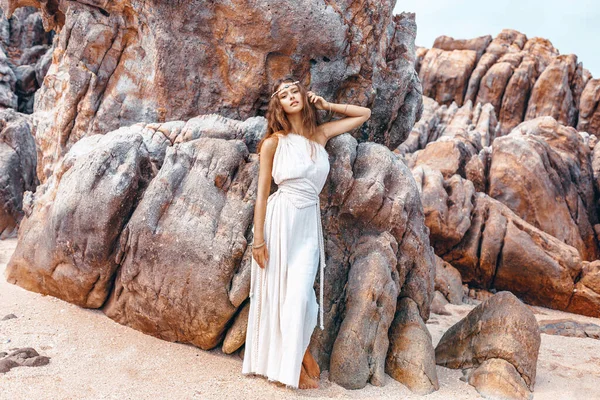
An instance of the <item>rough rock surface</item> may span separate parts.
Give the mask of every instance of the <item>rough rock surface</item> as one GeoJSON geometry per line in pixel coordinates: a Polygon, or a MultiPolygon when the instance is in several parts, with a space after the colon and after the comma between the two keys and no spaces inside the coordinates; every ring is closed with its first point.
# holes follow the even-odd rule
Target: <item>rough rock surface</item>
{"type": "Polygon", "coordinates": [[[35,190],[37,179],[35,174],[36,164],[36,152],[34,139],[31,132],[31,119],[27,116],[9,109],[0,111],[0,201],[2,205],[0,209],[0,237],[4,237],[10,234],[17,226],[23,216],[23,199],[25,191],[35,190]]]}
{"type": "Polygon", "coordinates": [[[582,93],[580,102],[579,117],[577,128],[578,131],[585,131],[591,133],[598,134],[600,131],[600,79],[590,79],[587,83],[582,93]]]}
{"type": "Polygon", "coordinates": [[[509,135],[497,139],[493,144],[488,174],[488,194],[506,205],[523,219],[540,229],[577,249],[582,259],[593,260],[599,258],[600,252],[593,226],[599,223],[594,198],[593,177],[590,148],[581,135],[573,128],[561,125],[551,117],[542,117],[519,124],[509,135]]]}
{"type": "MultiPolygon", "coordinates": [[[[174,121],[162,124],[139,124],[112,132],[105,137],[96,134],[77,143],[58,166],[51,179],[39,187],[26,206],[27,217],[20,226],[18,246],[7,268],[7,280],[31,290],[52,295],[85,307],[98,308],[104,303],[114,280],[114,273],[118,265],[115,258],[122,229],[129,219],[149,181],[162,166],[167,146],[204,137],[239,139],[244,146],[255,148],[266,122],[263,118],[252,118],[243,122],[231,120],[215,115],[206,115],[186,121],[174,121]]],[[[35,157],[29,167],[31,180],[36,177],[30,170],[35,167],[35,157]]]]}
{"type": "Polygon", "coordinates": [[[573,54],[561,55],[548,40],[536,37],[529,38],[517,31],[505,29],[493,41],[489,35],[464,41],[445,36],[439,37],[435,42],[432,49],[419,50],[419,57],[415,61],[423,86],[423,94],[445,105],[450,105],[454,100],[460,107],[469,100],[475,103],[490,103],[494,108],[499,121],[499,132],[505,135],[522,121],[544,116],[552,117],[562,124],[600,135],[598,80],[591,79],[591,75],[573,54]]]}
{"type": "Polygon", "coordinates": [[[138,198],[152,176],[150,156],[144,142],[144,137],[137,133],[123,134],[115,133],[107,136],[93,136],[79,142],[63,160],[51,180],[38,188],[31,203],[26,208],[27,217],[20,224],[18,245],[7,266],[6,273],[7,281],[21,286],[29,290],[52,295],[84,307],[97,308],[103,304],[112,286],[114,272],[117,267],[115,257],[119,235],[136,204],[138,198]]]}
{"type": "Polygon", "coordinates": [[[2,77],[0,87],[0,106],[11,108],[30,115],[33,111],[34,93],[41,85],[40,79],[36,77],[38,69],[42,79],[45,72],[36,67],[38,62],[47,52],[51,52],[51,45],[54,32],[46,33],[43,26],[41,13],[35,7],[23,7],[15,11],[11,18],[6,18],[4,14],[0,9],[0,73],[2,77]]]}
{"type": "Polygon", "coordinates": [[[418,394],[425,395],[439,389],[439,384],[434,360],[435,356],[430,333],[420,317],[416,303],[409,298],[402,298],[399,302],[396,313],[390,329],[390,345],[386,360],[386,372],[391,376],[406,386],[412,391],[418,394]]]}
{"type": "Polygon", "coordinates": [[[117,260],[120,266],[115,282],[115,287],[103,310],[111,318],[120,323],[167,340],[194,344],[203,349],[213,348],[222,340],[229,321],[237,309],[230,303],[227,289],[247,248],[246,234],[252,219],[258,167],[256,160],[250,160],[247,148],[241,141],[206,138],[201,138],[168,148],[163,166],[144,194],[122,234],[117,260]]]}
{"type": "Polygon", "coordinates": [[[541,340],[539,328],[533,313],[510,292],[500,292],[475,308],[463,319],[446,332],[435,349],[436,363],[449,368],[467,369],[468,380],[484,397],[491,398],[527,399],[532,397],[535,382],[537,359],[541,340]]]}
{"type": "Polygon", "coordinates": [[[325,215],[327,266],[325,277],[325,320],[326,330],[317,332],[311,345],[321,366],[330,365],[330,378],[345,387],[364,387],[368,381],[375,385],[382,384],[388,345],[387,333],[397,308],[396,301],[398,296],[411,298],[417,306],[420,318],[425,322],[429,316],[429,305],[433,295],[434,255],[430,246],[416,186],[408,168],[382,146],[372,143],[358,143],[350,135],[343,135],[330,141],[328,148],[333,166],[321,197],[327,205],[325,215]]]}
{"type": "Polygon", "coordinates": [[[412,153],[425,148],[428,143],[434,142],[443,137],[447,139],[454,137],[460,137],[471,143],[479,151],[482,147],[489,146],[497,136],[497,119],[493,107],[489,104],[478,104],[474,107],[472,101],[468,101],[460,108],[454,102],[449,106],[443,105],[424,95],[423,100],[424,108],[422,117],[414,126],[406,140],[395,150],[401,154],[412,153]]]}
{"type": "Polygon", "coordinates": [[[403,141],[421,112],[421,86],[414,68],[416,26],[413,14],[392,15],[394,2],[369,0],[300,3],[293,1],[267,1],[259,4],[243,0],[209,2],[199,12],[197,3],[130,0],[114,2],[94,0],[68,1],[4,0],[0,3],[9,16],[17,8],[25,4],[40,7],[45,28],[60,30],[52,63],[35,105],[37,143],[40,151],[39,178],[43,182],[51,175],[54,165],[76,141],[85,136],[104,133],[138,122],[185,120],[200,114],[213,113],[243,119],[265,112],[272,83],[284,75],[291,74],[309,84],[314,91],[335,102],[349,102],[371,107],[373,117],[354,134],[361,141],[368,140],[381,143],[393,149],[403,141]],[[160,34],[148,35],[146,31],[160,34]]]}
{"type": "MultiPolygon", "coordinates": [[[[19,233],[19,243],[7,270],[8,281],[88,307],[100,307],[114,320],[163,339],[194,344],[206,350],[223,343],[224,352],[235,352],[243,343],[249,283],[251,229],[258,168],[257,155],[250,152],[265,130],[263,117],[240,122],[209,114],[186,122],[178,121],[124,127],[105,135],[94,135],[78,141],[64,157],[49,180],[35,194],[19,233]]],[[[415,305],[414,321],[427,321],[433,292],[435,262],[415,181],[406,166],[386,147],[375,143],[359,143],[351,135],[345,134],[328,142],[332,171],[321,195],[327,259],[325,290],[325,331],[317,331],[310,347],[324,370],[330,368],[330,378],[345,387],[362,388],[368,383],[383,384],[389,344],[388,331],[396,313],[398,298],[409,298],[415,305]]]]}
{"type": "Polygon", "coordinates": [[[449,303],[457,305],[462,304],[463,291],[461,275],[458,270],[448,263],[436,256],[435,290],[441,293],[449,303]]]}
{"type": "MultiPolygon", "coordinates": [[[[577,250],[524,221],[506,206],[482,193],[476,193],[471,182],[457,175],[444,181],[439,171],[419,166],[412,170],[420,189],[427,223],[431,230],[432,243],[438,255],[459,270],[463,281],[478,287],[511,291],[529,303],[565,310],[573,307],[575,285],[581,283],[582,262],[577,250]]],[[[594,316],[596,312],[592,306],[597,296],[595,282],[596,276],[595,269],[591,269],[587,281],[593,289],[575,292],[581,295],[581,313],[594,316]]]]}
{"type": "MultiPolygon", "coordinates": [[[[420,191],[432,245],[437,254],[460,271],[463,281],[478,288],[494,290],[509,290],[531,303],[592,316],[600,314],[600,286],[597,282],[600,271],[582,260],[595,260],[599,253],[598,194],[600,190],[600,149],[594,136],[559,123],[551,117],[541,117],[521,123],[510,134],[501,136],[494,123],[493,106],[485,118],[473,109],[469,101],[460,108],[454,103],[447,108],[425,97],[423,118],[396,152],[411,169],[420,191]],[[480,121],[485,121],[482,128],[477,128],[480,121]],[[522,271],[521,264],[529,267],[522,271]]],[[[488,104],[476,108],[485,111],[488,104]]]]}

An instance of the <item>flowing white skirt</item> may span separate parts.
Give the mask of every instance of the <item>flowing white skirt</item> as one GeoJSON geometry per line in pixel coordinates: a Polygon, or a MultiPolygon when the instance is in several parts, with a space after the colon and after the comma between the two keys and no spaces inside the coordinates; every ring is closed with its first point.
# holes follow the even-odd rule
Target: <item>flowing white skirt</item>
{"type": "Polygon", "coordinates": [[[269,199],[267,205],[264,234],[269,257],[266,268],[262,270],[252,258],[252,273],[250,295],[250,308],[242,373],[260,375],[294,388],[298,387],[302,360],[317,322],[318,306],[313,287],[319,263],[319,241],[315,205],[298,209],[285,195],[277,195],[269,199]]]}

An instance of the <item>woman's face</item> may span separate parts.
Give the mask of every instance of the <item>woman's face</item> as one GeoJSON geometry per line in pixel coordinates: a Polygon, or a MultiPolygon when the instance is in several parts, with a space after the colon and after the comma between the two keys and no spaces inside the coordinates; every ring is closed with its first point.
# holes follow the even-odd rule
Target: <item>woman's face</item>
{"type": "Polygon", "coordinates": [[[302,96],[298,87],[294,85],[289,82],[284,82],[279,86],[278,90],[281,90],[277,95],[285,113],[288,114],[292,114],[300,112],[303,108],[302,96]]]}

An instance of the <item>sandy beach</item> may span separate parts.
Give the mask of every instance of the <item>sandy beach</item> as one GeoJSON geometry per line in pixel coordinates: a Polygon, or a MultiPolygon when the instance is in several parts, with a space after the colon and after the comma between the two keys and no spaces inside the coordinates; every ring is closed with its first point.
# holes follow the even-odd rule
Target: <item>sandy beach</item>
{"type": "MultiPolygon", "coordinates": [[[[225,355],[219,349],[204,351],[190,345],[167,342],[115,323],[100,311],[81,308],[53,297],[30,292],[6,282],[4,275],[6,264],[16,245],[16,239],[0,241],[0,319],[7,314],[15,314],[17,318],[0,322],[0,351],[8,351],[14,348],[33,347],[41,354],[51,358],[50,364],[42,367],[17,367],[0,376],[0,399],[245,399],[275,399],[305,397],[314,398],[389,399],[476,399],[480,397],[475,389],[461,380],[462,372],[437,366],[440,390],[427,396],[414,395],[405,387],[388,376],[384,387],[368,386],[362,390],[350,391],[328,381],[326,372],[322,375],[321,388],[316,390],[298,391],[279,387],[261,378],[241,376],[242,361],[238,355],[225,355]]],[[[543,335],[538,363],[534,399],[600,399],[600,340],[543,335]]],[[[447,329],[467,314],[474,305],[449,306],[450,316],[432,315],[427,325],[436,344],[447,329]]],[[[537,307],[532,307],[538,321],[566,318],[600,325],[600,320],[537,307]]]]}

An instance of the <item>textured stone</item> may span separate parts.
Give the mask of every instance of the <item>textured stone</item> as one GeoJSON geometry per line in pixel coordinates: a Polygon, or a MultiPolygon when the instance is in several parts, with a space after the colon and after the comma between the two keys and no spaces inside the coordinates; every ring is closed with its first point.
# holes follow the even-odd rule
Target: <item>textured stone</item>
{"type": "Polygon", "coordinates": [[[55,46],[54,61],[36,102],[36,135],[40,155],[38,176],[43,183],[51,174],[53,167],[75,142],[85,136],[105,133],[134,123],[190,119],[198,114],[218,113],[224,116],[245,119],[265,112],[272,84],[285,75],[292,74],[328,100],[367,106],[372,109],[372,118],[353,134],[361,141],[370,140],[395,148],[405,139],[421,112],[421,86],[414,69],[416,25],[413,14],[404,13],[392,16],[394,2],[372,0],[298,3],[294,1],[269,1],[258,4],[242,0],[209,2],[199,11],[196,3],[125,0],[109,2],[95,0],[65,1],[3,0],[2,5],[8,15],[24,4],[39,6],[46,29],[61,29],[55,46]],[[186,29],[175,29],[171,21],[176,21],[186,29]],[[145,29],[161,35],[147,35],[145,29]]]}
{"type": "Polygon", "coordinates": [[[327,267],[325,277],[325,331],[316,331],[311,344],[317,359],[322,366],[330,365],[330,378],[346,388],[361,388],[368,382],[377,385],[383,384],[385,360],[388,349],[388,337],[381,332],[388,332],[396,310],[396,297],[409,297],[416,303],[420,319],[426,321],[429,316],[429,306],[433,297],[434,257],[424,223],[424,218],[417,188],[409,170],[390,152],[380,145],[369,143],[356,145],[356,141],[347,134],[329,141],[328,149],[333,157],[329,180],[321,196],[328,201],[323,225],[326,229],[327,267]],[[340,304],[345,304],[343,312],[340,304]]]}
{"type": "Polygon", "coordinates": [[[0,358],[0,373],[7,373],[10,369],[21,366],[37,367],[47,365],[50,361],[49,357],[39,355],[35,349],[27,347],[28,348],[15,349],[2,358],[0,358]]]}
{"type": "Polygon", "coordinates": [[[431,337],[424,323],[419,314],[416,304],[410,298],[402,298],[399,302],[395,316],[390,329],[390,345],[386,360],[386,372],[391,376],[406,386],[412,391],[418,394],[425,395],[439,389],[439,385],[435,363],[435,356],[431,337]]]}
{"type": "Polygon", "coordinates": [[[483,396],[495,398],[530,398],[534,388],[537,361],[541,339],[539,329],[533,313],[510,292],[500,292],[475,308],[463,319],[446,331],[435,350],[437,364],[450,368],[475,369],[469,372],[469,381],[483,396]]]}
{"type": "Polygon", "coordinates": [[[581,131],[585,131],[597,134],[600,133],[600,79],[592,79],[587,82],[582,93],[579,108],[579,117],[577,126],[577,130],[581,131]]]}
{"type": "Polygon", "coordinates": [[[572,126],[595,134],[600,132],[598,120],[598,84],[573,54],[560,55],[557,49],[546,39],[536,37],[528,39],[525,35],[515,30],[505,29],[492,40],[489,35],[467,40],[457,40],[447,36],[437,38],[432,49],[418,49],[418,56],[415,65],[423,84],[423,94],[432,98],[440,103],[449,105],[454,101],[459,107],[469,102],[493,105],[499,122],[498,129],[500,135],[505,135],[523,121],[549,115],[564,125],[572,126]],[[469,52],[474,52],[474,63],[467,62],[469,52]]]}
{"type": "Polygon", "coordinates": [[[433,99],[439,103],[448,105],[454,101],[462,105],[469,77],[475,67],[477,59],[477,52],[470,50],[458,50],[446,51],[439,49],[433,48],[427,52],[421,63],[419,77],[423,86],[423,94],[433,99]]]}
{"type": "Polygon", "coordinates": [[[97,308],[103,304],[111,288],[117,264],[115,257],[118,247],[118,238],[139,197],[152,175],[150,158],[142,136],[136,133],[122,134],[116,132],[110,135],[89,137],[71,149],[51,179],[44,185],[39,187],[26,211],[27,215],[20,225],[18,244],[7,266],[6,273],[7,281],[21,286],[29,290],[51,295],[84,307],[97,308]]]}
{"type": "Polygon", "coordinates": [[[463,291],[461,275],[453,266],[436,256],[435,290],[440,292],[447,300],[449,302],[456,305],[462,304],[463,291]]]}
{"type": "Polygon", "coordinates": [[[34,140],[31,131],[31,121],[29,117],[8,109],[0,111],[0,204],[0,237],[4,238],[16,228],[23,216],[23,200],[25,191],[34,191],[37,184],[35,172],[36,164],[36,152],[34,140]]]}
{"type": "Polygon", "coordinates": [[[574,247],[578,250],[582,259],[591,260],[598,258],[600,253],[595,233],[592,227],[598,223],[598,217],[594,202],[593,177],[590,148],[574,128],[562,126],[550,117],[543,117],[520,124],[508,135],[497,139],[493,144],[488,177],[488,194],[506,205],[523,219],[545,232],[574,247]]]}
{"type": "Polygon", "coordinates": [[[226,354],[230,354],[234,352],[244,345],[246,337],[249,312],[249,303],[247,303],[238,313],[235,317],[232,326],[228,330],[223,342],[222,351],[226,354]]]}

